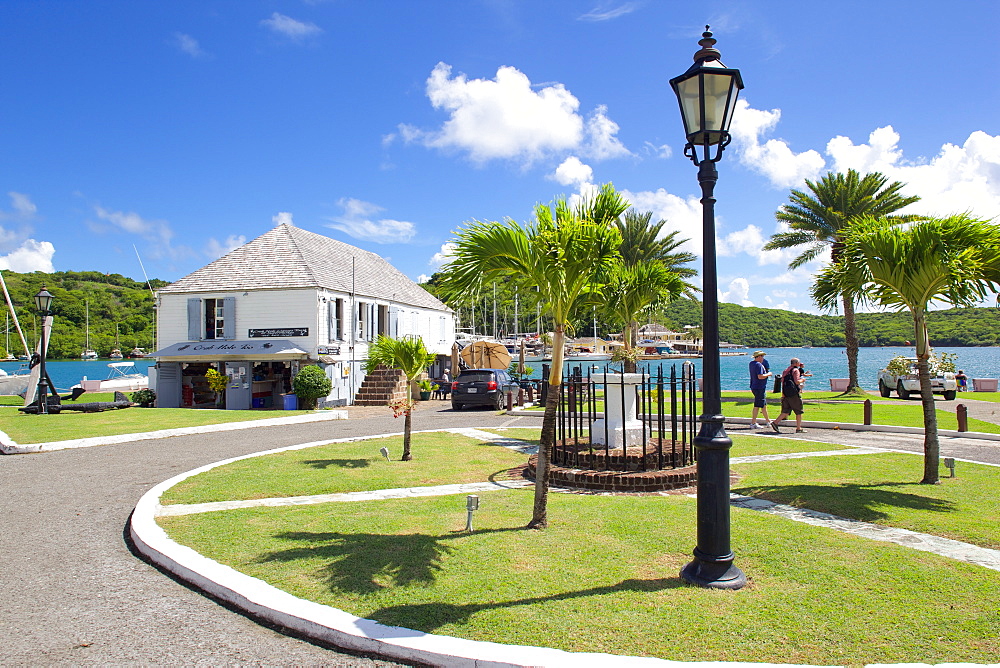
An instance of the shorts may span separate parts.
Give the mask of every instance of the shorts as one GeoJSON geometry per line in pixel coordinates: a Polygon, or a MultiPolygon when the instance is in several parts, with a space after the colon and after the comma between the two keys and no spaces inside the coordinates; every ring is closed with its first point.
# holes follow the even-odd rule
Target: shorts
{"type": "Polygon", "coordinates": [[[751,388],[754,398],[754,407],[758,407],[758,408],[766,406],[766,392],[767,388],[766,387],[755,388],[751,388]]]}
{"type": "Polygon", "coordinates": [[[786,415],[789,415],[793,413],[799,415],[803,414],[804,410],[801,396],[796,396],[792,397],[782,396],[781,405],[781,412],[786,415]]]}

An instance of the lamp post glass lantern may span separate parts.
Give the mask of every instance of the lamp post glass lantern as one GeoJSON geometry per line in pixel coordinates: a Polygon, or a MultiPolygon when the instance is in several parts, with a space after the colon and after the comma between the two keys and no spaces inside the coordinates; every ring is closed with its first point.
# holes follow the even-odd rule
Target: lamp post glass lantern
{"type": "Polygon", "coordinates": [[[37,393],[39,404],[39,414],[48,414],[48,379],[45,364],[47,351],[46,336],[46,320],[51,314],[51,307],[53,296],[44,286],[35,296],[34,301],[38,313],[42,319],[42,323],[39,350],[39,360],[40,370],[37,393]]]}
{"type": "Polygon", "coordinates": [[[716,41],[706,26],[692,65],[686,72],[670,81],[679,103],[687,140],[684,153],[699,168],[698,179],[702,190],[703,222],[703,388],[703,412],[699,433],[693,440],[697,453],[697,542],[693,560],[682,569],[681,577],[690,584],[719,589],[740,589],[746,585],[746,576],[733,562],[735,557],[730,547],[729,457],[732,441],[725,432],[721,404],[721,385],[719,356],[718,286],[715,237],[714,188],[718,178],[716,164],[731,139],[729,128],[738,93],[744,87],[739,70],[727,68],[721,63],[719,51],[714,48],[716,41]]]}

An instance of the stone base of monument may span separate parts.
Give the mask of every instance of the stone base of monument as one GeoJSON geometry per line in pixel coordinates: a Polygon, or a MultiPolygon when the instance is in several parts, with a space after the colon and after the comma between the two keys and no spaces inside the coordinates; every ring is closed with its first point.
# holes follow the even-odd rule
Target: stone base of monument
{"type": "MultiPolygon", "coordinates": [[[[641,446],[605,450],[603,445],[576,442],[570,439],[555,444],[555,460],[563,463],[550,466],[550,485],[558,487],[625,493],[646,493],[691,487],[696,484],[697,472],[695,465],[684,466],[680,443],[676,444],[677,454],[673,453],[676,445],[670,440],[662,440],[662,456],[659,450],[660,439],[650,439],[644,452],[641,446]],[[682,468],[673,468],[675,463],[682,468]]],[[[534,479],[538,455],[530,457],[526,472],[528,478],[534,479]]]]}

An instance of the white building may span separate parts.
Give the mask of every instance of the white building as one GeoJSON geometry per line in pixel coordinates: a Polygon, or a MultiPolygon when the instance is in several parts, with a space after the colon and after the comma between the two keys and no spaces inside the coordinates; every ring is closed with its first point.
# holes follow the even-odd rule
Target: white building
{"type": "Polygon", "coordinates": [[[226,408],[281,407],[282,395],[291,392],[291,379],[303,364],[319,364],[334,383],[332,392],[320,405],[350,405],[364,379],[363,365],[371,341],[380,333],[394,338],[420,336],[430,352],[447,356],[456,337],[453,311],[377,255],[285,223],[157,292],[157,299],[158,361],[150,379],[159,407],[212,406],[217,402],[204,377],[210,367],[229,377],[225,396],[226,408]]]}

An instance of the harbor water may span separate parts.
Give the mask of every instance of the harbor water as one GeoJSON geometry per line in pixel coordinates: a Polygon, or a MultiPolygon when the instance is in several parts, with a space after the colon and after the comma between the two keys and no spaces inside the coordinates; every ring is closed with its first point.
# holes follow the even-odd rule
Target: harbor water
{"type": "MultiPolygon", "coordinates": [[[[807,379],[806,390],[830,390],[829,378],[847,378],[847,362],[845,348],[764,348],[772,370],[780,373],[794,356],[801,360],[812,377],[807,379]]],[[[957,355],[957,367],[964,370],[969,378],[1000,378],[1000,347],[935,347],[935,353],[949,352],[957,355]]],[[[110,370],[107,366],[112,360],[78,361],[49,361],[46,365],[52,381],[60,391],[65,391],[85,377],[92,380],[107,378],[110,370]]],[[[877,389],[877,373],[896,355],[913,356],[913,348],[905,347],[860,348],[858,366],[859,380],[862,387],[871,390],[877,389]]],[[[720,361],[721,386],[724,391],[748,389],[749,377],[748,366],[751,359],[749,354],[722,357],[720,361]]],[[[640,361],[640,368],[656,372],[661,364],[666,375],[672,365],[677,365],[679,371],[684,361],[695,364],[696,374],[701,378],[701,359],[670,359],[662,360],[640,361]]],[[[604,370],[607,365],[613,370],[620,370],[620,364],[603,361],[573,362],[566,363],[566,372],[573,368],[581,368],[581,372],[604,370]]],[[[156,361],[151,359],[134,360],[138,372],[145,373],[156,361]]],[[[9,373],[17,372],[24,362],[0,362],[0,368],[9,373]]],[[[541,362],[528,362],[534,370],[530,377],[541,378],[541,362]]]]}
{"type": "MultiPolygon", "coordinates": [[[[149,367],[156,363],[153,359],[117,360],[101,359],[103,360],[79,361],[46,361],[46,369],[53,383],[60,392],[67,392],[70,387],[80,382],[85,377],[90,380],[102,380],[108,378],[111,370],[106,366],[113,362],[131,361],[135,363],[136,372],[146,374],[149,367]]],[[[15,361],[13,362],[0,362],[0,367],[9,374],[17,371],[27,363],[15,361]]]]}
{"type": "MultiPolygon", "coordinates": [[[[804,363],[807,372],[813,375],[807,379],[806,391],[830,390],[830,378],[848,378],[846,348],[790,348],[762,348],[773,372],[780,373],[788,366],[791,358],[796,357],[804,363]]],[[[950,353],[957,355],[956,364],[970,378],[1000,378],[1000,347],[934,347],[935,354],[950,353]]],[[[871,347],[859,349],[858,370],[860,386],[868,390],[877,390],[877,373],[896,355],[911,356],[915,355],[913,347],[871,347]]],[[[745,355],[723,356],[719,362],[722,391],[749,390],[749,367],[751,348],[745,355]]],[[[656,373],[661,365],[665,376],[669,375],[671,366],[676,365],[679,373],[683,362],[694,363],[697,377],[702,377],[701,359],[640,360],[638,368],[656,373]]],[[[581,368],[581,373],[603,371],[607,365],[613,370],[620,370],[621,364],[602,361],[566,362],[563,372],[568,373],[574,368],[581,368]]],[[[532,378],[541,378],[541,362],[532,362],[527,365],[533,367],[532,378]]]]}

